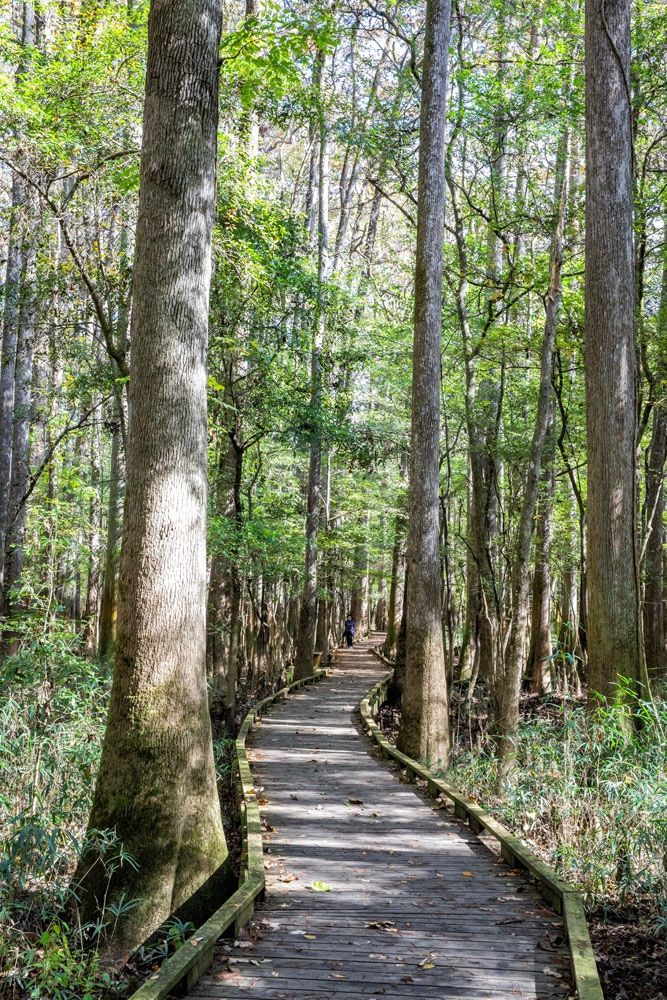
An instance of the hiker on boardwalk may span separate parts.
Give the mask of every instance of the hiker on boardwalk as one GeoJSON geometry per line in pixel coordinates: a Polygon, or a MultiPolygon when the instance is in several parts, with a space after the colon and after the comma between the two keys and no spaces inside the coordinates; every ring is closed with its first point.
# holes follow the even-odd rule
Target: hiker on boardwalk
{"type": "Polygon", "coordinates": [[[352,648],[356,631],[356,622],[351,613],[350,613],[344,623],[344,634],[347,648],[352,648]]]}

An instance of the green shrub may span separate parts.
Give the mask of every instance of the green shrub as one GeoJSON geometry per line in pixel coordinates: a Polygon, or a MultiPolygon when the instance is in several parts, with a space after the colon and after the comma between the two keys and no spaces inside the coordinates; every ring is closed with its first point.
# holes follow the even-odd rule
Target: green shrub
{"type": "Polygon", "coordinates": [[[538,849],[564,877],[577,884],[592,901],[610,895],[622,901],[633,894],[644,894],[654,905],[657,921],[667,910],[667,702],[637,702],[636,714],[641,726],[633,728],[627,724],[627,710],[601,706],[591,715],[580,705],[545,705],[544,714],[522,720],[517,739],[517,765],[508,778],[503,779],[489,744],[479,752],[457,747],[448,777],[457,787],[486,805],[499,818],[538,849]]]}

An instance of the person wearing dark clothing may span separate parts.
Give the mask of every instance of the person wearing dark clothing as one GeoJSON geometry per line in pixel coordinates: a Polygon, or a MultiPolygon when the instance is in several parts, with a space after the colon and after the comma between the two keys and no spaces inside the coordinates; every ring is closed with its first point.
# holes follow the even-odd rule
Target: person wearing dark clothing
{"type": "Polygon", "coordinates": [[[344,626],[344,632],[347,648],[352,648],[356,631],[356,622],[351,613],[346,620],[344,626]]]}

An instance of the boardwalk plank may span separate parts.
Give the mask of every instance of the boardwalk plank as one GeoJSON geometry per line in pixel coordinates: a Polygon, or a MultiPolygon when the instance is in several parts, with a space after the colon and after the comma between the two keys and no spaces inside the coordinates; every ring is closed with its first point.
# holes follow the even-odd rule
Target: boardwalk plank
{"type": "Polygon", "coordinates": [[[283,701],[257,726],[250,755],[266,833],[267,895],[245,940],[218,947],[213,970],[189,996],[225,1000],[324,1000],[381,996],[386,1000],[510,1000],[563,1000],[571,993],[567,978],[568,958],[561,921],[545,907],[534,885],[521,874],[511,873],[487,847],[445,809],[436,810],[416,786],[400,782],[394,768],[380,759],[360,730],[354,708],[383,671],[364,643],[351,654],[340,655],[334,676],[283,701]],[[316,883],[325,883],[331,891],[313,892],[316,883]]]}

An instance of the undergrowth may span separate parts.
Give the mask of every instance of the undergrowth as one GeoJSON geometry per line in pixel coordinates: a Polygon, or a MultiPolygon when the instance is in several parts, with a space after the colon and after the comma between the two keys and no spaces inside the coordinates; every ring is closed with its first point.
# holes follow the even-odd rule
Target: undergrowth
{"type": "Polygon", "coordinates": [[[448,779],[470,797],[482,802],[524,839],[533,843],[561,874],[581,888],[591,906],[610,899],[623,904],[640,897],[648,904],[657,929],[667,930],[667,700],[654,703],[638,702],[635,707],[640,726],[629,728],[625,709],[601,706],[590,716],[583,705],[575,703],[543,705],[541,713],[522,719],[516,746],[516,765],[509,777],[501,778],[498,762],[485,742],[478,750],[456,746],[448,779]]]}
{"type": "MultiPolygon", "coordinates": [[[[102,967],[97,948],[83,948],[84,938],[101,943],[119,914],[109,909],[93,927],[83,927],[77,919],[76,896],[70,884],[76,861],[86,843],[86,826],[101,748],[110,683],[110,668],[78,656],[74,633],[65,622],[41,635],[36,631],[20,653],[4,660],[0,682],[0,945],[0,997],[7,998],[78,1000],[118,997],[125,992],[126,983],[118,975],[102,967]]],[[[90,832],[100,850],[109,876],[119,866],[133,863],[111,830],[90,832]]]]}

